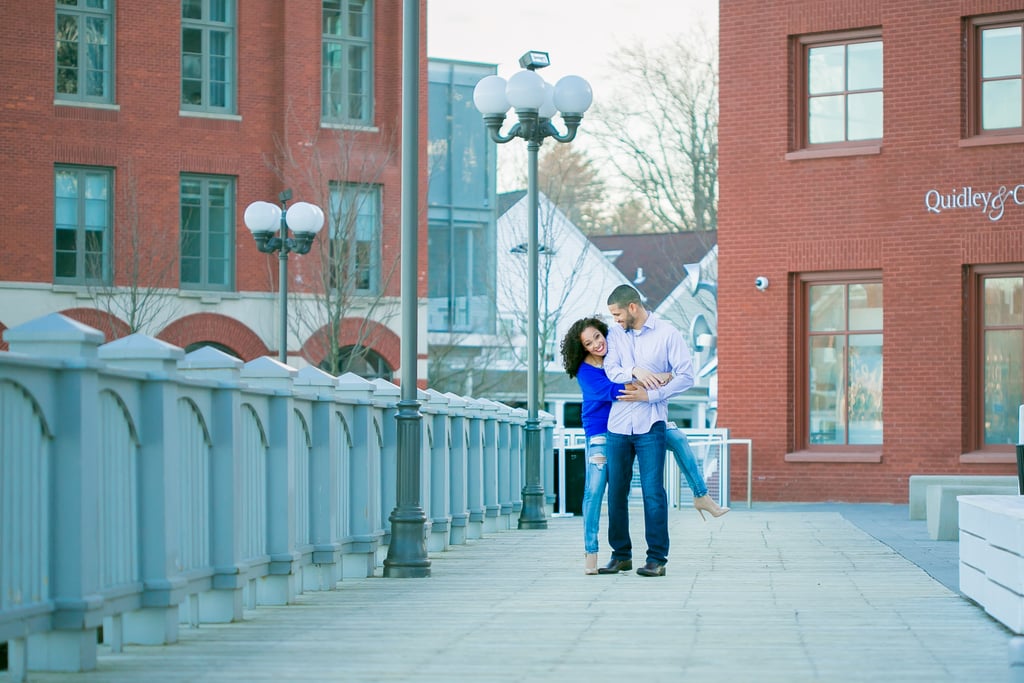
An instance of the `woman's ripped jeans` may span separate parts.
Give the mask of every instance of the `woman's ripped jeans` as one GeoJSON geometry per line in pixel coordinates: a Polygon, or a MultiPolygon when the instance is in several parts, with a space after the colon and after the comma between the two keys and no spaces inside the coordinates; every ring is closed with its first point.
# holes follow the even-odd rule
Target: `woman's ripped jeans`
{"type": "Polygon", "coordinates": [[[604,496],[608,479],[606,461],[606,435],[602,434],[588,437],[586,449],[586,459],[585,488],[582,504],[585,552],[590,553],[598,553],[598,545],[599,525],[604,496]]]}
{"type": "Polygon", "coordinates": [[[707,486],[701,471],[701,468],[685,434],[670,422],[666,431],[666,448],[673,453],[678,466],[685,478],[695,498],[705,496],[708,492],[707,486]]]}

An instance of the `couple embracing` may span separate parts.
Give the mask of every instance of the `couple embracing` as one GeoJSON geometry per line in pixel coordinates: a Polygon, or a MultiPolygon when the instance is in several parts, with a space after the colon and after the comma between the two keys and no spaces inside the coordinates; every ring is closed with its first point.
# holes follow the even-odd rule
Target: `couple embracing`
{"type": "Polygon", "coordinates": [[[569,376],[577,378],[584,396],[582,415],[587,441],[587,470],[583,506],[586,574],[611,574],[632,569],[632,551],[628,515],[628,496],[634,460],[639,462],[647,546],[646,563],[636,571],[641,576],[664,576],[669,547],[667,523],[668,504],[663,482],[666,447],[671,448],[694,493],[694,506],[717,517],[729,510],[712,501],[685,436],[666,420],[668,398],[691,387],[694,382],[691,354],[680,331],[645,308],[637,291],[628,285],[618,286],[607,299],[608,309],[616,324],[608,326],[597,317],[582,319],[573,324],[561,342],[563,364],[569,376]],[[599,516],[606,481],[608,492],[610,562],[597,569],[599,516]]]}

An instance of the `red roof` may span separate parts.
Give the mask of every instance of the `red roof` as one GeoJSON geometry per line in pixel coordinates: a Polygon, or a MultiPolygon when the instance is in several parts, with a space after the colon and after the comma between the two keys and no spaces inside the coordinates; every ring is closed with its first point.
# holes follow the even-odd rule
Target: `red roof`
{"type": "Polygon", "coordinates": [[[590,240],[603,252],[622,252],[612,262],[646,299],[645,303],[648,309],[653,310],[677,287],[686,276],[685,265],[698,263],[716,245],[717,231],[688,232],[628,234],[590,236],[590,240]]]}

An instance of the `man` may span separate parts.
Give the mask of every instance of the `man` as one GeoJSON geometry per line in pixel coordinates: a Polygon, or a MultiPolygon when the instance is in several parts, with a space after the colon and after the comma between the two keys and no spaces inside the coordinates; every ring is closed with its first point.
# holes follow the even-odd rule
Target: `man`
{"type": "Polygon", "coordinates": [[[680,332],[643,306],[639,293],[629,285],[620,285],[609,296],[607,302],[610,313],[617,324],[609,327],[608,351],[604,363],[605,372],[611,381],[624,384],[635,383],[647,390],[648,402],[626,399],[612,403],[608,426],[608,538],[612,551],[611,560],[598,573],[609,574],[632,569],[632,551],[629,527],[627,498],[629,491],[634,459],[638,461],[642,488],[647,549],[646,564],[636,572],[643,576],[664,576],[669,546],[667,523],[668,504],[663,479],[666,450],[665,437],[668,398],[691,387],[694,382],[691,354],[680,332]],[[671,379],[663,385],[655,374],[671,372],[671,379]]]}

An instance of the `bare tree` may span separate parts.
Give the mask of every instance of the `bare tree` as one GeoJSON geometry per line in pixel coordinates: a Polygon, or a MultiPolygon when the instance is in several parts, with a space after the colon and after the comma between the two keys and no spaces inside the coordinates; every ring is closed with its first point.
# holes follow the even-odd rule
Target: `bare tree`
{"type": "Polygon", "coordinates": [[[603,98],[591,116],[594,133],[608,154],[608,160],[631,192],[643,198],[662,231],[703,231],[717,228],[717,177],[718,77],[716,40],[704,29],[697,29],[688,36],[680,36],[666,44],[649,45],[638,42],[618,50],[613,59],[618,66],[616,88],[623,96],[603,98]]]}
{"type": "MultiPolygon", "coordinates": [[[[431,344],[429,353],[428,372],[431,388],[441,392],[448,392],[464,396],[484,396],[493,395],[507,380],[500,375],[489,370],[501,361],[500,347],[480,342],[479,335],[465,332],[442,333],[445,342],[431,344]]],[[[495,339],[494,335],[488,335],[488,339],[495,339]]]]}
{"type": "Polygon", "coordinates": [[[658,223],[649,210],[647,202],[635,196],[631,196],[627,199],[614,204],[601,232],[592,234],[614,234],[618,233],[627,234],[653,232],[658,223]]]}
{"type": "Polygon", "coordinates": [[[566,216],[575,225],[587,235],[601,231],[605,223],[605,203],[607,196],[606,186],[593,159],[583,150],[571,143],[549,145],[538,160],[538,187],[566,216]]]}
{"type": "MultiPolygon", "coordinates": [[[[555,203],[542,196],[538,204],[538,242],[539,246],[538,277],[538,342],[540,351],[538,380],[538,389],[541,405],[544,401],[546,378],[545,366],[557,358],[559,342],[558,323],[567,317],[570,303],[579,299],[584,285],[580,280],[586,272],[584,265],[589,252],[596,255],[596,248],[586,240],[583,250],[568,240],[567,228],[559,225],[569,218],[555,203]]],[[[504,349],[513,355],[515,369],[524,371],[528,368],[529,312],[525,304],[505,312],[505,319],[499,322],[498,335],[504,349]]],[[[528,268],[528,255],[523,247],[521,257],[513,260],[507,273],[499,274],[499,285],[510,300],[522,300],[529,277],[528,268]]]]}
{"type": "MultiPolygon", "coordinates": [[[[116,319],[124,322],[129,334],[138,332],[155,335],[179,315],[182,306],[174,290],[177,284],[178,249],[169,249],[161,236],[163,231],[157,228],[143,229],[144,217],[138,201],[139,197],[136,176],[129,161],[124,164],[119,175],[123,206],[123,220],[117,224],[114,246],[115,257],[110,260],[120,268],[106,283],[90,285],[88,289],[98,308],[107,314],[111,323],[116,319]]],[[[116,329],[103,329],[109,340],[125,330],[116,329]]]]}
{"type": "MultiPolygon", "coordinates": [[[[397,157],[397,144],[391,127],[371,137],[362,131],[343,129],[318,129],[313,138],[294,142],[286,137],[277,140],[277,156],[270,164],[285,184],[294,180],[312,194],[310,201],[324,208],[327,221],[310,254],[316,257],[310,267],[302,262],[300,278],[309,273],[311,282],[296,281],[302,291],[292,294],[290,329],[299,339],[310,339],[314,357],[306,358],[311,362],[320,362],[322,369],[337,375],[356,370],[361,374],[374,374],[366,365],[380,330],[400,314],[400,300],[386,293],[400,263],[400,252],[393,250],[389,258],[382,236],[384,221],[380,190],[383,175],[392,167],[397,157]],[[338,345],[344,336],[345,347],[338,345]]],[[[268,260],[268,278],[273,275],[268,260]]]]}

